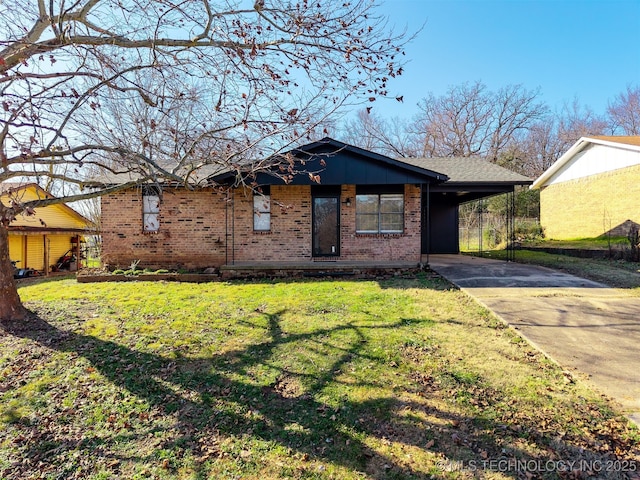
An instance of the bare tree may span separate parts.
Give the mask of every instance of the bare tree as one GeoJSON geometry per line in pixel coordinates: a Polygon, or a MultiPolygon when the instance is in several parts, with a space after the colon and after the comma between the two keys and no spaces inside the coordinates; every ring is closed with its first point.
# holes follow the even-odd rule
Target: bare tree
{"type": "Polygon", "coordinates": [[[565,145],[564,152],[579,139],[584,136],[591,136],[602,135],[610,133],[606,120],[601,116],[594,113],[592,109],[586,106],[582,106],[578,100],[576,98],[570,103],[565,104],[559,115],[557,115],[558,122],[557,133],[559,138],[565,145]]]}
{"type": "Polygon", "coordinates": [[[629,85],[624,92],[616,96],[613,101],[609,103],[607,112],[610,122],[610,127],[613,131],[622,135],[640,135],[640,84],[634,87],[629,85]]]}
{"type": "Polygon", "coordinates": [[[529,91],[518,85],[507,86],[496,92],[489,91],[481,81],[451,87],[446,94],[438,97],[431,94],[420,103],[421,110],[411,128],[415,152],[424,157],[457,157],[482,156],[496,161],[500,153],[516,136],[529,128],[537,121],[544,117],[547,110],[544,104],[537,102],[539,91],[529,91]]]}
{"type": "Polygon", "coordinates": [[[532,124],[512,141],[508,147],[499,154],[498,162],[532,178],[536,178],[552,165],[582,136],[588,136],[601,135],[607,133],[607,124],[602,118],[593,113],[591,109],[582,106],[576,98],[570,103],[565,104],[559,112],[547,115],[540,120],[532,124]]]}
{"type": "Polygon", "coordinates": [[[491,161],[497,161],[501,152],[521,134],[528,131],[535,123],[546,115],[548,109],[545,105],[536,101],[540,90],[532,91],[526,90],[519,85],[510,85],[499,90],[494,96],[493,118],[490,129],[492,133],[487,156],[491,161]]]}
{"type": "Polygon", "coordinates": [[[411,147],[408,143],[409,139],[407,135],[408,126],[406,121],[399,118],[395,118],[388,120],[372,112],[368,109],[363,109],[358,111],[356,117],[349,120],[344,123],[341,128],[342,133],[341,137],[347,143],[394,158],[399,157],[411,156],[411,147]]]}
{"type": "Polygon", "coordinates": [[[0,204],[0,320],[15,320],[25,317],[14,282],[8,251],[8,226],[15,217],[53,203],[88,199],[142,182],[164,180],[193,187],[206,175],[203,169],[234,168],[251,158],[265,158],[295,143],[343,106],[387,96],[387,81],[401,73],[403,35],[394,36],[368,0],[347,3],[273,0],[257,0],[251,9],[245,1],[163,0],[122,0],[32,1],[8,0],[0,4],[0,181],[37,181],[44,185],[58,181],[60,198],[0,204]],[[98,172],[117,175],[122,184],[85,190],[87,175],[98,172]]]}
{"type": "Polygon", "coordinates": [[[450,88],[445,95],[438,97],[432,94],[421,101],[420,106],[421,110],[413,126],[412,133],[416,139],[416,144],[422,146],[420,156],[428,157],[467,156],[480,154],[486,139],[485,132],[490,121],[491,109],[486,93],[486,88],[480,81],[473,84],[464,84],[450,88]]]}
{"type": "Polygon", "coordinates": [[[538,122],[530,127],[525,134],[521,136],[501,153],[498,163],[531,178],[535,178],[539,176],[557,160],[566,150],[566,142],[562,141],[558,135],[557,128],[557,120],[550,116],[547,120],[538,122]]]}

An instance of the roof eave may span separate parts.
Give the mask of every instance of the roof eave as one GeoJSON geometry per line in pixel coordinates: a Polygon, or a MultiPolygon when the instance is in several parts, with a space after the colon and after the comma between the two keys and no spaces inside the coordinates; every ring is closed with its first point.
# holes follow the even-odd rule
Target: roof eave
{"type": "MultiPolygon", "coordinates": [[[[533,180],[499,180],[497,181],[486,181],[481,183],[485,184],[496,185],[503,185],[507,186],[510,185],[514,186],[519,185],[531,185],[533,182],[533,180]]],[[[457,186],[477,186],[479,182],[475,181],[450,181],[445,183],[446,185],[457,186]]]]}
{"type": "Polygon", "coordinates": [[[40,233],[58,233],[63,234],[67,233],[76,234],[82,234],[95,235],[99,233],[99,229],[94,227],[88,228],[76,228],[54,227],[36,227],[16,225],[16,226],[9,225],[8,230],[10,232],[40,233]]]}
{"type": "MultiPolygon", "coordinates": [[[[622,141],[616,141],[598,137],[583,137],[594,143],[620,148],[628,149],[629,150],[640,151],[640,146],[633,143],[629,143],[622,141]]],[[[634,138],[639,136],[634,135],[630,136],[624,136],[620,138],[634,138]]]]}
{"type": "Polygon", "coordinates": [[[594,139],[587,137],[582,137],[574,143],[570,149],[566,152],[533,182],[530,187],[531,190],[539,189],[569,161],[574,156],[585,148],[588,144],[593,142],[594,139]]]}
{"type": "Polygon", "coordinates": [[[640,151],[640,147],[635,145],[597,138],[591,137],[582,137],[552,165],[536,179],[530,187],[531,190],[539,189],[545,186],[546,182],[552,177],[574,156],[585,148],[590,144],[596,144],[618,148],[623,148],[629,150],[640,151]]]}

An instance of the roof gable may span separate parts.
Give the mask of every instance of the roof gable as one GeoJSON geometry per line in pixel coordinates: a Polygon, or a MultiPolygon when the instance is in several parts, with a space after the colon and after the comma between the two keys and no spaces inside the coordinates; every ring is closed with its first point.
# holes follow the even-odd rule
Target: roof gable
{"type": "MultiPolygon", "coordinates": [[[[320,140],[272,157],[274,164],[288,164],[288,159],[293,157],[295,175],[288,179],[288,185],[308,185],[317,184],[318,177],[322,185],[360,184],[358,185],[376,184],[442,183],[448,179],[446,175],[431,170],[423,166],[410,164],[326,137],[320,140]]],[[[285,183],[279,176],[281,172],[276,167],[272,173],[266,172],[257,173],[255,181],[260,185],[285,183]]],[[[230,173],[212,177],[217,182],[230,181],[234,175],[230,173]]]]}
{"type": "Polygon", "coordinates": [[[640,136],[598,136],[596,137],[582,137],[550,167],[535,180],[531,187],[533,189],[541,188],[553,182],[569,169],[581,161],[586,164],[588,160],[594,164],[586,168],[584,174],[576,173],[572,176],[577,178],[638,164],[640,160],[640,136]],[[613,151],[625,152],[615,161],[603,162],[597,159],[591,159],[594,153],[588,151],[592,149],[596,150],[609,149],[613,151]]]}
{"type": "Polygon", "coordinates": [[[307,155],[312,159],[319,157],[327,166],[321,174],[322,183],[329,184],[399,184],[421,182],[434,182],[438,183],[448,180],[447,176],[439,172],[434,171],[423,165],[416,165],[398,160],[326,137],[319,141],[311,143],[293,151],[294,155],[301,157],[307,155]]]}
{"type": "MultiPolygon", "coordinates": [[[[35,215],[27,217],[21,216],[12,222],[10,226],[41,226],[45,224],[50,227],[61,228],[93,228],[94,224],[89,220],[78,212],[64,203],[60,203],[43,207],[37,207],[35,215]]],[[[23,202],[36,201],[40,199],[49,199],[55,197],[35,183],[22,184],[6,182],[0,185],[0,196],[5,203],[12,195],[17,197],[23,202]]]]}

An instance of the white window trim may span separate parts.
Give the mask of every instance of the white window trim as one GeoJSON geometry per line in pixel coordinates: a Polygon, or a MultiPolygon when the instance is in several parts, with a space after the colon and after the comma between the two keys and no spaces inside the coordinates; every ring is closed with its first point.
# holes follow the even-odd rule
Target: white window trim
{"type": "Polygon", "coordinates": [[[255,193],[253,197],[253,230],[257,232],[266,232],[271,231],[271,201],[270,194],[261,194],[255,193]]]}
{"type": "Polygon", "coordinates": [[[146,192],[143,192],[142,199],[142,210],[143,232],[148,233],[157,233],[160,228],[159,214],[160,212],[160,197],[158,193],[150,194],[146,192]]]}

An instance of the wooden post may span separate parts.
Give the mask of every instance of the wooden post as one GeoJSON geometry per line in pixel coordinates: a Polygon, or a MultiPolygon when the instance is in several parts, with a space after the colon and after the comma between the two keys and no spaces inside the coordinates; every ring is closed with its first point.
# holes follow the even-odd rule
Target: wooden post
{"type": "Polygon", "coordinates": [[[43,242],[44,256],[43,254],[44,262],[44,276],[48,276],[50,272],[49,265],[49,239],[48,239],[46,234],[43,234],[43,242]]]}
{"type": "Polygon", "coordinates": [[[27,265],[28,257],[27,259],[28,245],[28,235],[24,234],[23,237],[22,247],[23,249],[23,256],[21,268],[28,268],[27,265]]]}
{"type": "Polygon", "coordinates": [[[80,239],[80,235],[76,235],[76,263],[76,271],[79,271],[81,268],[81,261],[80,250],[81,248],[80,243],[81,245],[80,239]]]}

